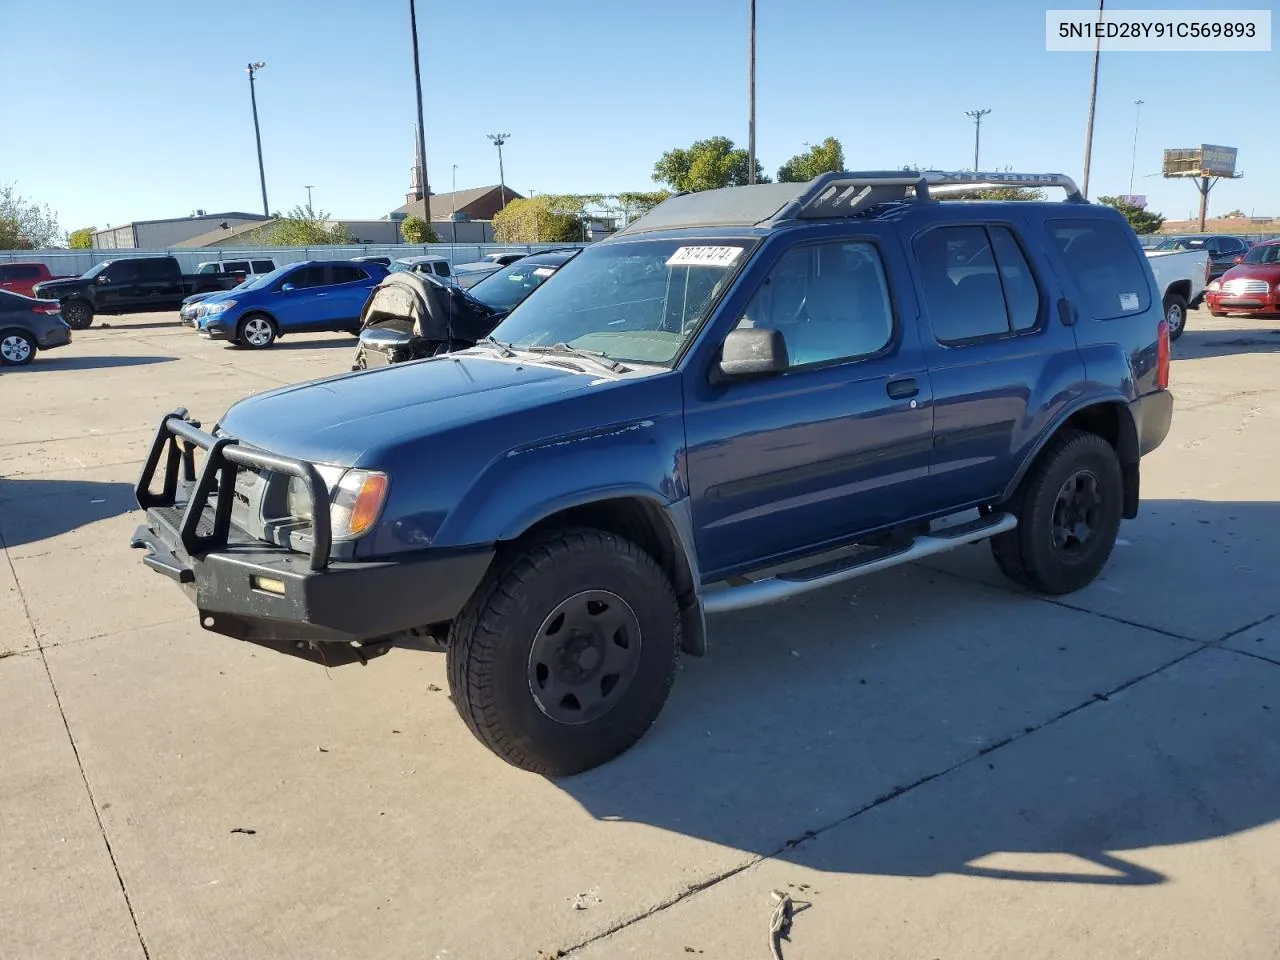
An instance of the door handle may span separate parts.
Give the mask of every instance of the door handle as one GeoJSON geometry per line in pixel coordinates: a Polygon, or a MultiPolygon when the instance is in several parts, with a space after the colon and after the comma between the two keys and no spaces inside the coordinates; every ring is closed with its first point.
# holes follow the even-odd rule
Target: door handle
{"type": "Polygon", "coordinates": [[[889,381],[886,386],[888,397],[895,399],[904,399],[916,396],[920,392],[916,378],[902,378],[889,381]]]}

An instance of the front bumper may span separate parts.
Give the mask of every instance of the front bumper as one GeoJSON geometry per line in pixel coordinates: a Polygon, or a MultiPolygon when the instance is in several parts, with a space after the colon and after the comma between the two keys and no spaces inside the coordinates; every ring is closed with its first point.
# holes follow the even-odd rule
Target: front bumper
{"type": "Polygon", "coordinates": [[[455,619],[484,576],[493,557],[493,548],[422,552],[402,561],[330,561],[327,490],[311,464],[268,454],[204,432],[180,410],[164,419],[136,488],[137,501],[146,511],[146,521],[134,533],[130,546],[147,550],[144,563],[182,585],[195,605],[203,628],[331,666],[363,660],[389,649],[396,635],[455,619]],[[233,489],[237,467],[248,466],[303,477],[310,488],[316,522],[310,556],[256,540],[231,523],[230,496],[220,499],[215,488],[233,489]],[[163,454],[165,461],[162,492],[156,494],[150,488],[163,454]],[[194,448],[206,451],[199,477],[195,475],[194,448]]]}
{"type": "Polygon", "coordinates": [[[199,322],[194,324],[200,336],[214,340],[229,340],[234,339],[234,325],[229,325],[226,321],[220,318],[199,322]]]}
{"type": "Polygon", "coordinates": [[[1243,312],[1261,314],[1269,314],[1280,313],[1280,288],[1272,286],[1267,294],[1232,295],[1217,291],[1206,292],[1205,298],[1211,311],[1222,312],[1243,312]]]}

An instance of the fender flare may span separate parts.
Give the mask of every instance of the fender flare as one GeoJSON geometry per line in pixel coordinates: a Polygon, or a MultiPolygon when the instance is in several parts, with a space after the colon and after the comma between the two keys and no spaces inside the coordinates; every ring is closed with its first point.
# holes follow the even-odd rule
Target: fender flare
{"type": "Polygon", "coordinates": [[[1108,405],[1117,407],[1118,432],[1116,448],[1123,469],[1135,467],[1139,458],[1137,432],[1127,397],[1117,391],[1081,397],[1064,407],[1043,431],[1021,463],[1001,495],[1003,501],[1011,500],[1032,465],[1069,419],[1087,408],[1108,405]]]}

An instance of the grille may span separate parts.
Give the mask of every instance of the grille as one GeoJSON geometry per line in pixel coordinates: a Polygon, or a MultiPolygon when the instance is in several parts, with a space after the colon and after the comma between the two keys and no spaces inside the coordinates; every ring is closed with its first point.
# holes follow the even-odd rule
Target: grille
{"type": "Polygon", "coordinates": [[[1222,289],[1225,294],[1233,296],[1265,296],[1268,292],[1268,284],[1265,280],[1247,279],[1232,279],[1223,284],[1222,289]]]}

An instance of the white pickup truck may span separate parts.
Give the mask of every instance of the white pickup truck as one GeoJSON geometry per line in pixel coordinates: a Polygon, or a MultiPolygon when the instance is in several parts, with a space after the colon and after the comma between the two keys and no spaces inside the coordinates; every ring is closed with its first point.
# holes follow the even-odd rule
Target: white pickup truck
{"type": "Polygon", "coordinates": [[[1145,251],[1163,299],[1165,314],[1171,340],[1178,340],[1185,328],[1188,309],[1193,309],[1199,305],[1203,297],[1209,269],[1209,254],[1205,249],[1164,251],[1150,250],[1145,251]]]}

